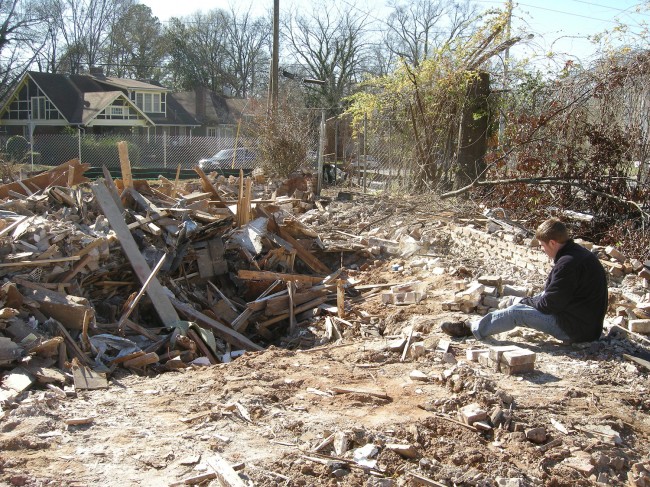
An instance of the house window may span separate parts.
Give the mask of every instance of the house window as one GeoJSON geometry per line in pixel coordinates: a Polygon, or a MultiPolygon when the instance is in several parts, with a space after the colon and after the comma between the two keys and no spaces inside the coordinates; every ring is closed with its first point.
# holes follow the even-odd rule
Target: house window
{"type": "Polygon", "coordinates": [[[210,137],[217,137],[217,128],[215,127],[208,127],[207,130],[207,136],[210,137]]]}
{"type": "Polygon", "coordinates": [[[46,106],[46,99],[43,95],[38,97],[31,97],[31,116],[33,120],[40,120],[47,119],[46,106]]]}
{"type": "Polygon", "coordinates": [[[120,106],[111,106],[110,109],[110,114],[111,116],[122,117],[124,116],[124,107],[120,106]]]}
{"type": "Polygon", "coordinates": [[[160,93],[136,92],[135,96],[135,100],[136,106],[146,113],[164,113],[165,111],[164,96],[160,93]]]}

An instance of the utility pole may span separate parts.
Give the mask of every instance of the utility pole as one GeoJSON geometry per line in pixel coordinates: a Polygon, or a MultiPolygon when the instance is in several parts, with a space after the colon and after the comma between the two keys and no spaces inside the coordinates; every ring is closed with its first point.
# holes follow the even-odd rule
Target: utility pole
{"type": "MultiPolygon", "coordinates": [[[[508,45],[505,50],[504,57],[503,82],[503,86],[502,95],[504,99],[507,96],[509,68],[510,49],[508,45]]],[[[499,122],[498,139],[499,147],[503,147],[504,139],[505,124],[506,122],[504,112],[504,107],[502,106],[500,111],[499,122]]],[[[511,27],[512,11],[513,7],[512,0],[507,0],[506,5],[507,16],[506,33],[506,42],[510,41],[511,33],[511,27]]]]}
{"type": "Polygon", "coordinates": [[[279,0],[274,0],[273,23],[273,34],[272,57],[270,75],[269,90],[268,111],[272,118],[276,116],[278,105],[278,89],[279,67],[279,0]]]}

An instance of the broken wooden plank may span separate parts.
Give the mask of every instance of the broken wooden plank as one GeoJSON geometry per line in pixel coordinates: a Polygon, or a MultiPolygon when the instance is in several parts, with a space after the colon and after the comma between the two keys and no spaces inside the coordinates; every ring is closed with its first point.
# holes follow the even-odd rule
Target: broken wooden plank
{"type": "Polygon", "coordinates": [[[297,274],[288,274],[268,271],[238,270],[238,278],[246,280],[280,280],[284,282],[289,281],[307,282],[308,283],[314,284],[322,282],[323,277],[297,274]]]}
{"type": "Polygon", "coordinates": [[[79,256],[70,256],[68,257],[52,258],[48,259],[38,260],[27,260],[12,262],[8,262],[0,263],[0,267],[12,267],[35,266],[43,266],[51,263],[68,262],[81,260],[79,256]]]}
{"type": "Polygon", "coordinates": [[[131,164],[129,158],[128,149],[128,145],[126,141],[121,141],[117,143],[119,155],[122,180],[125,189],[133,187],[133,181],[132,177],[131,164]]]}
{"type": "MultiPolygon", "coordinates": [[[[122,216],[110,195],[109,191],[102,181],[98,181],[91,186],[97,198],[99,204],[113,229],[117,235],[121,245],[140,281],[144,284],[152,272],[142,255],[122,216]]],[[[158,280],[154,277],[148,287],[148,294],[162,323],[169,327],[179,320],[178,315],[158,280]]]]}
{"type": "MultiPolygon", "coordinates": [[[[327,300],[327,295],[308,302],[298,307],[293,311],[297,314],[317,307],[321,304],[327,300]]],[[[258,323],[258,330],[266,328],[272,324],[279,322],[285,319],[289,318],[289,313],[284,313],[263,322],[258,323]]]]}
{"type": "Polygon", "coordinates": [[[65,328],[61,323],[56,322],[57,327],[60,334],[64,340],[61,345],[64,345],[66,349],[70,349],[73,356],[83,365],[88,366],[92,366],[92,362],[88,356],[82,351],[68,332],[65,328]]]}
{"type": "Polygon", "coordinates": [[[625,354],[621,355],[627,360],[631,361],[644,368],[650,371],[650,361],[645,360],[631,355],[625,354]]]}
{"type": "Polygon", "coordinates": [[[222,487],[246,487],[246,485],[228,462],[222,457],[216,453],[212,453],[211,458],[207,458],[205,461],[214,471],[219,482],[222,487]]]}
{"type": "Polygon", "coordinates": [[[159,362],[159,357],[155,352],[145,353],[145,354],[134,357],[124,362],[123,361],[123,366],[129,368],[137,368],[139,369],[151,364],[159,362]]]}
{"type": "Polygon", "coordinates": [[[239,348],[254,351],[260,351],[264,349],[253,342],[243,335],[232,329],[226,325],[201,313],[188,304],[180,301],[173,296],[170,300],[174,307],[180,312],[192,320],[211,329],[214,333],[227,342],[239,348]]]}
{"type": "Polygon", "coordinates": [[[48,171],[29,178],[24,179],[20,182],[16,182],[0,185],[0,198],[5,200],[9,195],[9,191],[14,191],[18,193],[27,195],[27,191],[25,191],[24,186],[28,185],[38,190],[43,190],[55,184],[65,185],[70,168],[74,168],[74,172],[73,185],[84,183],[91,181],[82,175],[90,168],[90,164],[81,164],[78,159],[73,159],[62,164],[48,171]]]}
{"type": "Polygon", "coordinates": [[[118,322],[118,332],[121,333],[123,332],[124,324],[131,314],[148,288],[149,286],[164,263],[166,259],[167,254],[163,254],[163,255],[149,275],[143,284],[140,290],[118,322]]]}
{"type": "Polygon", "coordinates": [[[354,389],[343,387],[332,387],[331,389],[333,393],[340,394],[354,394],[367,395],[387,400],[392,400],[391,396],[384,393],[380,393],[372,391],[354,389]]]}
{"type": "MultiPolygon", "coordinates": [[[[209,179],[205,174],[199,166],[194,167],[194,171],[199,175],[203,189],[207,192],[210,192],[213,197],[216,201],[215,205],[224,208],[228,208],[226,204],[215,187],[212,184],[209,179]]],[[[228,209],[230,214],[234,215],[230,209],[228,209]]]]}
{"type": "MultiPolygon", "coordinates": [[[[22,291],[22,295],[37,302],[42,313],[60,322],[68,328],[79,330],[83,329],[84,321],[88,311],[92,320],[94,316],[94,309],[89,301],[84,297],[68,295],[49,290],[39,288],[35,285],[34,288],[28,288],[22,291]]],[[[22,283],[21,286],[25,287],[22,283]]]]}

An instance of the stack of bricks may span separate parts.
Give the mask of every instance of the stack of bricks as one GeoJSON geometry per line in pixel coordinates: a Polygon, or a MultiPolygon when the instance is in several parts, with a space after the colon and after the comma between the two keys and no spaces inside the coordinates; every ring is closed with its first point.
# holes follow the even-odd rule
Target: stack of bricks
{"type": "Polygon", "coordinates": [[[460,311],[466,313],[471,313],[475,312],[479,314],[484,315],[499,308],[503,308],[507,305],[501,301],[510,296],[524,297],[530,294],[529,289],[519,286],[504,285],[502,277],[497,276],[485,275],[479,277],[477,280],[468,284],[463,280],[453,281],[452,286],[455,291],[454,300],[450,302],[442,302],[442,309],[446,311],[460,311]]]}
{"type": "Polygon", "coordinates": [[[471,349],[467,350],[467,360],[474,361],[496,372],[501,372],[507,375],[511,375],[531,372],[535,370],[535,364],[536,356],[535,352],[514,345],[510,346],[497,346],[484,349],[471,349]]]}

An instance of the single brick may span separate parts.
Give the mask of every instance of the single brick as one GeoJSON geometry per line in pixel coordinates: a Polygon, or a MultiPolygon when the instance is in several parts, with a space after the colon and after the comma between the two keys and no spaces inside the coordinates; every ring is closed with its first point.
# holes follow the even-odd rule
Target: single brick
{"type": "Polygon", "coordinates": [[[521,349],[522,350],[507,351],[503,352],[501,362],[502,362],[510,366],[521,365],[523,364],[534,363],[536,359],[536,353],[529,350],[521,349]]]}

